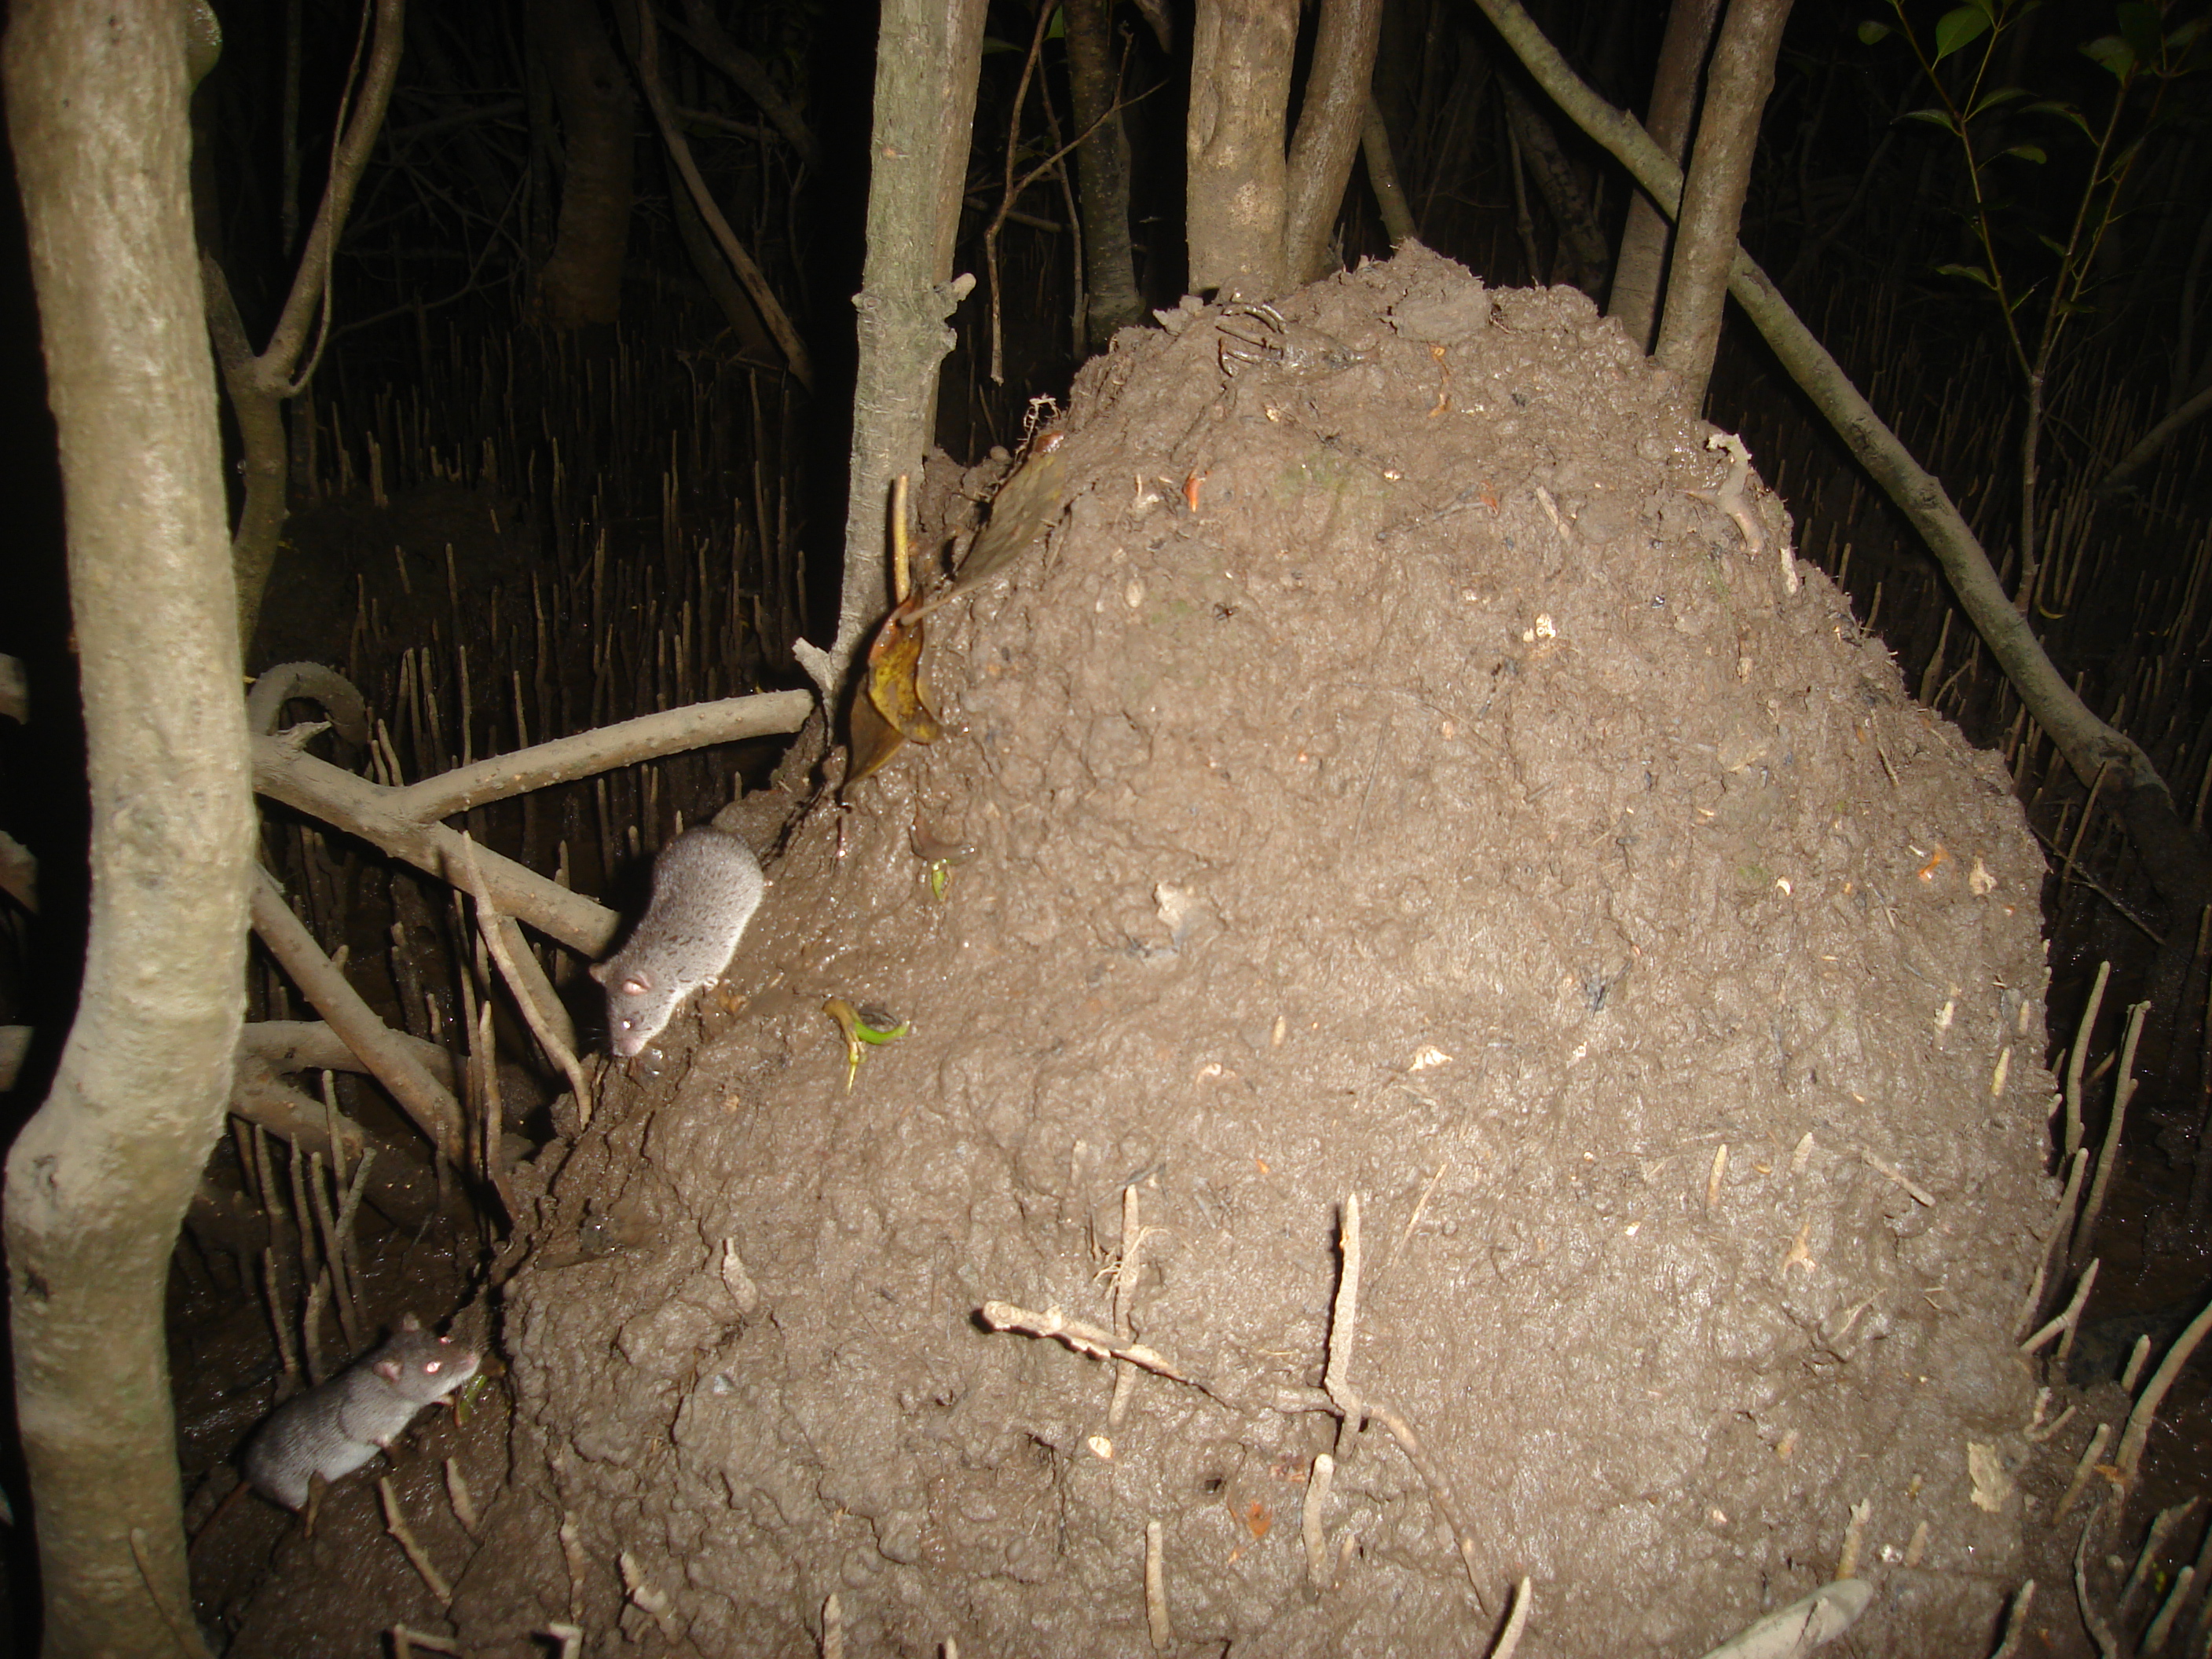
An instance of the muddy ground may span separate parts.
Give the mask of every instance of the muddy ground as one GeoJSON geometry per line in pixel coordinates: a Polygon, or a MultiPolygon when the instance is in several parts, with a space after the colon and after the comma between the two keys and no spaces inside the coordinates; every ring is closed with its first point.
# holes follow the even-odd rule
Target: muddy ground
{"type": "MultiPolygon", "coordinates": [[[[402,1448],[397,1486],[454,1596],[442,1609],[382,1532],[367,1477],[338,1487],[313,1540],[263,1514],[253,1565],[222,1567],[201,1609],[243,1655],[368,1654],[393,1623],[452,1634],[470,1655],[544,1653],[530,1632],[573,1620],[592,1653],[813,1655],[834,1594],[851,1654],[1481,1655],[1524,1577],[1534,1595],[1524,1653],[1695,1655],[1837,1575],[1848,1550],[1876,1594],[1849,1640],[1858,1655],[1986,1654],[2086,1431],[2031,1440],[2039,1376],[2014,1344],[2051,1218],[2039,855],[2000,765],[1916,704],[1754,478],[1743,486],[1668,380],[1571,290],[1491,292],[1448,262],[1413,251],[1238,320],[1228,373],[1217,311],[1124,337],[1081,374],[1064,422],[1065,520],[1004,578],[933,616],[927,672],[950,729],[854,787],[847,811],[793,784],[742,809],[775,881],[727,980],[604,1088],[592,1125],[518,1172],[531,1217],[492,1322],[510,1375],[465,1427],[432,1423],[402,1448]],[[1124,1331],[1176,1375],[1132,1370],[1116,1418],[1115,1365],[984,1319],[994,1302],[1124,1331]],[[910,1024],[852,1066],[830,997],[910,1024]],[[1335,1450],[1315,1575],[1300,1526],[1316,1456],[1335,1450]],[[441,1456],[466,1471],[482,1516],[471,1540],[443,1497],[441,1456]],[[1325,1382],[1401,1424],[1344,1430],[1325,1382]],[[1146,1606],[1147,1528],[1157,1525],[1160,1607],[1146,1606]],[[1345,1220],[1361,1215],[1353,1328],[1345,1220]],[[1141,1241],[1123,1257],[1125,1190],[1141,1241]]],[[[2060,1565],[2038,1624],[2061,1649],[2078,1638],[2060,1565]]]]}

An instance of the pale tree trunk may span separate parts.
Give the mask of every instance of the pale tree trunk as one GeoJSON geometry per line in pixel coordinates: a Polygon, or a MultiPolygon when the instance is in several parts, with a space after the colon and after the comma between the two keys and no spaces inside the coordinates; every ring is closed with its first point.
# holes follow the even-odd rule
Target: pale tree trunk
{"type": "MultiPolygon", "coordinates": [[[[1697,103],[1698,85],[1718,15],[1720,0],[1673,0],[1662,40],[1644,126],[1649,136],[1679,168],[1686,160],[1697,103]]],[[[1620,243],[1607,309],[1641,349],[1650,350],[1657,316],[1672,223],[1640,191],[1632,196],[1620,243]]]]}
{"type": "Polygon", "coordinates": [[[1076,150],[1082,212],[1085,291],[1085,340],[1092,354],[1104,350],[1116,331],[1142,320],[1130,227],[1130,156],[1127,133],[1115,103],[1119,93],[1119,66],[1112,49],[1110,0],[1067,0],[1064,9],[1071,93],[1076,132],[1086,134],[1076,150]]]}
{"type": "Polygon", "coordinates": [[[538,280],[544,317],[553,328],[565,331],[617,321],[633,195],[634,126],[630,80],[606,35],[592,0],[542,0],[537,10],[543,54],[562,125],[563,167],[561,203],[555,246],[538,280]]]}
{"type": "Polygon", "coordinates": [[[863,287],[857,297],[857,362],[848,507],[839,617],[833,643],[827,650],[800,641],[793,653],[830,702],[841,696],[862,640],[890,608],[885,540],[890,483],[900,473],[917,477],[932,441],[942,358],[955,342],[945,322],[973,280],[950,281],[974,116],[987,0],[884,0],[878,44],[863,287]]]}
{"type": "Polygon", "coordinates": [[[1330,240],[1355,154],[1360,145],[1371,100],[1371,82],[1381,26],[1382,0],[1323,0],[1297,131],[1288,158],[1286,220],[1284,238],[1288,283],[1294,286],[1313,282],[1336,267],[1330,240]]]}
{"type": "Polygon", "coordinates": [[[92,908],[82,1000],[51,1093],[7,1158],[5,1223],[17,1412],[34,1506],[49,1656],[198,1653],[186,1571],[163,1325],[163,1291],[179,1224],[223,1121],[241,1014],[252,815],[216,409],[189,204],[185,8],[170,0],[16,0],[3,55],[8,112],[24,203],[65,493],[69,563],[92,798],[92,908]]]}
{"type": "Polygon", "coordinates": [[[1287,168],[1284,139],[1297,23],[1297,0],[1198,0],[1193,28],[1191,79],[1186,136],[1188,284],[1194,294],[1218,289],[1224,299],[1270,300],[1288,287],[1285,244],[1287,168]]]}
{"type": "Polygon", "coordinates": [[[1687,173],[1654,359],[1680,377],[1692,407],[1701,407],[1719,340],[1730,271],[1764,106],[1773,84],[1775,62],[1792,0],[1731,0],[1717,42],[1690,169],[1687,173]]]}
{"type": "Polygon", "coordinates": [[[1363,157],[1371,190],[1376,200],[1385,230],[1394,250],[1417,238],[1417,224],[1395,168],[1387,127],[1380,102],[1370,96],[1362,137],[1363,157]]]}

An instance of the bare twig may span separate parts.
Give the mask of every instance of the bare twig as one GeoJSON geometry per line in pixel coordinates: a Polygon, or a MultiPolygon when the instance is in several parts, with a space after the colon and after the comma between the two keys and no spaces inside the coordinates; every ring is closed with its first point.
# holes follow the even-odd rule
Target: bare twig
{"type": "Polygon", "coordinates": [[[2110,1424],[2099,1424],[2076,1465],[2068,1486],[2053,1511],[2052,1522],[2054,1526],[2065,1516],[2097,1468],[2100,1460],[2111,1440],[2112,1431],[2110,1424]]]}
{"type": "Polygon", "coordinates": [[[1361,1255],[1359,1198],[1355,1192],[1346,1196],[1340,1210],[1340,1243],[1341,1260],[1339,1283],[1333,1306],[1323,1388],[1343,1413],[1338,1452],[1344,1453],[1347,1437],[1358,1431],[1363,1403],[1347,1378],[1351,1353],[1356,1339],[1361,1255]]]}
{"type": "Polygon", "coordinates": [[[1149,1636],[1155,1652],[1165,1652],[1173,1642],[1173,1632],[1164,1592],[1163,1565],[1163,1528],[1158,1520],[1148,1520],[1146,1528],[1146,1546],[1143,1581],[1149,1636]]]}
{"type": "Polygon", "coordinates": [[[2180,1611],[2188,1601],[2196,1579],[2196,1569],[2191,1565],[2181,1568],[2176,1575],[2169,1594],[2145,1632],[2139,1650],[2145,1654],[2154,1654],[2162,1650],[2180,1611]]]}
{"type": "Polygon", "coordinates": [[[1147,1346],[1137,1345],[1121,1346],[1110,1331],[1068,1317],[1054,1306],[1041,1313],[1000,1301],[986,1301],[980,1312],[994,1328],[1057,1340],[1079,1352],[1100,1359],[1124,1360],[1173,1381],[1194,1387],[1218,1399],[1223,1398],[1210,1385],[1179,1370],[1169,1358],[1147,1346]]]}
{"type": "Polygon", "coordinates": [[[395,1540],[441,1606],[450,1606],[453,1595],[451,1588],[411,1534],[389,1475],[379,1479],[378,1488],[384,1512],[386,1531],[395,1540]]]}
{"type": "Polygon", "coordinates": [[[1302,1536],[1310,1589],[1317,1595],[1326,1589],[1327,1550],[1322,1522],[1323,1511],[1333,1480],[1334,1461],[1328,1453],[1316,1455],[1307,1486],[1302,1512],[1302,1536]]]}
{"type": "Polygon", "coordinates": [[[673,1643],[680,1635],[673,1601],[668,1594],[646,1575],[642,1565],[631,1552],[619,1552],[617,1563],[629,1601],[653,1619],[663,1635],[673,1643]]]}
{"type": "Polygon", "coordinates": [[[2069,1056],[2065,1088],[2066,1115],[2063,1153],[2069,1157],[2081,1144],[2083,1129],[2081,1107],[2081,1071],[2095,1021],[2109,978],[2111,965],[2108,960],[2100,963],[2069,1056]]]}
{"type": "Polygon", "coordinates": [[[2014,1659],[2027,1626],[2036,1589],[2035,1580],[2026,1580],[2012,1598],[2007,1618],[2004,1638],[1991,1659],[2014,1659]]]}
{"type": "Polygon", "coordinates": [[[1451,1486],[1415,1434],[1410,1424],[1387,1404],[1370,1397],[1365,1403],[1366,1414],[1389,1430],[1430,1490],[1431,1495],[1450,1530],[1479,1607],[1485,1605],[1479,1580],[1473,1534],[1462,1517],[1451,1486]]]}
{"type": "MultiPolygon", "coordinates": [[[[1115,1335],[1118,1345],[1127,1348],[1133,1340],[1132,1309],[1142,1234],[1138,1190],[1133,1182],[1123,1188],[1121,1252],[1115,1275],[1114,1304],[1115,1335]]],[[[1118,1360],[1108,1417],[1109,1428],[1118,1428],[1124,1418],[1135,1382],[1137,1367],[1127,1359],[1118,1360]]]]}
{"type": "Polygon", "coordinates": [[[1513,1659],[1533,1606],[1533,1588],[1531,1579],[1525,1575],[1515,1586],[1510,1610],[1504,1626],[1489,1659],[1513,1659]]]}
{"type": "MultiPolygon", "coordinates": [[[[324,1261],[333,1287],[332,1304],[348,1352],[359,1352],[362,1347],[356,1287],[347,1270],[343,1239],[339,1214],[335,1211],[325,1186],[325,1166],[319,1156],[311,1153],[307,1156],[307,1184],[317,1225],[322,1234],[324,1261]]],[[[292,1164],[297,1170],[302,1159],[295,1148],[292,1164]]],[[[337,1194],[339,1209],[343,1208],[344,1194],[342,1187],[337,1194]]]]}
{"type": "MultiPolygon", "coordinates": [[[[436,775],[413,785],[388,792],[387,809],[395,817],[425,823],[555,784],[582,780],[617,768],[744,738],[781,734],[797,731],[814,707],[812,696],[802,690],[758,694],[679,707],[543,743],[436,775]]],[[[266,750],[256,750],[258,768],[266,750]]]]}
{"type": "Polygon", "coordinates": [[[1909,1177],[1899,1167],[1863,1147],[1859,1147],[1859,1155],[1867,1164],[1900,1188],[1917,1203],[1925,1207],[1935,1207],[1936,1199],[1909,1177]]]}
{"type": "Polygon", "coordinates": [[[2212,1304],[2208,1304],[2177,1338],[2136,1401],[2127,1421],[2115,1462],[2122,1483],[2133,1484],[2144,1444],[2160,1404],[2180,1371],[2212,1327],[2212,1304]]]}
{"type": "Polygon", "coordinates": [[[2061,1342],[2055,1357],[2063,1361],[2069,1353],[2082,1309],[2094,1285],[2100,1264],[2100,1261],[2091,1261],[2077,1285],[2075,1294],[2065,1310],[2020,1346],[2023,1353],[2033,1353],[2056,1335],[2064,1332],[2064,1340],[2061,1342]]]}
{"type": "Polygon", "coordinates": [[[590,1088],[574,1050],[574,1030],[564,1035],[561,1028],[568,1024],[566,1013],[547,984],[542,993],[551,1000],[552,1013],[540,1000],[541,972],[526,980],[510,946],[503,915],[492,897],[481,866],[473,836],[464,831],[460,837],[465,884],[476,904],[478,929],[518,1007],[544,1051],[562,1070],[582,1112],[589,1114],[590,1088]]]}
{"type": "Polygon", "coordinates": [[[1435,1174],[1425,1185],[1369,1292],[1370,1301],[1379,1297],[1382,1288],[1414,1232],[1434,1193],[1449,1166],[1449,1158],[1440,1162],[1435,1174]]]}
{"type": "Polygon", "coordinates": [[[2113,1170],[2118,1161],[2121,1135],[2127,1108],[2136,1085],[2133,1073],[2135,1055],[2149,1003],[2144,1000],[2131,1006],[2106,1136],[2098,1158],[2095,1173],[2071,1246],[2071,1256],[2076,1262],[2087,1256],[2113,1170]]]}
{"type": "MultiPolygon", "coordinates": [[[[360,1059],[325,1022],[273,1020],[247,1023],[241,1032],[238,1048],[241,1063],[250,1056],[276,1074],[310,1069],[345,1071],[358,1073],[367,1070],[360,1059]]],[[[424,1067],[449,1088],[453,1082],[451,1057],[441,1046],[398,1033],[401,1044],[410,1047],[424,1067]]],[[[341,1118],[339,1133],[347,1139],[348,1154],[365,1139],[362,1131],[341,1118]]]]}
{"type": "Polygon", "coordinates": [[[2103,1659],[2118,1659],[2119,1650],[2116,1636],[2093,1604],[2087,1581],[2087,1564],[2092,1554],[2091,1536],[2101,1518],[2118,1505],[2116,1498],[2109,1498],[2095,1508],[2085,1521],[2074,1559],[2073,1570],[2080,1615],[2103,1659]]]}
{"type": "Polygon", "coordinates": [[[2134,1566],[2123,1588],[2118,1608],[2118,1617],[2125,1620],[2130,1605],[2139,1592],[2167,1538],[2176,1526],[2188,1516],[2200,1500],[2194,1497],[2181,1504],[2160,1510],[2153,1519],[2134,1566]]]}
{"type": "Polygon", "coordinates": [[[810,353],[763,271],[738,239],[699,171],[688,143],[676,122],[658,70],[658,22],[649,0],[637,0],[635,69],[663,140],[692,200],[783,355],[792,376],[810,391],[815,380],[810,353]]]}
{"type": "Polygon", "coordinates": [[[251,898],[253,928],[295,983],[363,1061],[442,1156],[457,1164],[460,1155],[460,1110],[452,1095],[422,1067],[411,1051],[388,1041],[390,1030],[333,965],[290,908],[266,871],[259,872],[251,898]]]}
{"type": "Polygon", "coordinates": [[[471,1539],[478,1535],[479,1523],[471,1490],[457,1459],[449,1456],[444,1462],[444,1471],[449,1503],[457,1521],[471,1539]]]}

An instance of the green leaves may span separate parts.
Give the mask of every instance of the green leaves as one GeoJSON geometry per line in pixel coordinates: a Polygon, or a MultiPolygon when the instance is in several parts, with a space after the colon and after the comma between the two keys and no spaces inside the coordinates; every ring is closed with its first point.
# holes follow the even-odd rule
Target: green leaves
{"type": "Polygon", "coordinates": [[[1959,137],[1961,130],[1956,118],[1948,111],[1930,107],[1909,112],[1901,118],[1919,121],[1933,125],[1948,133],[1959,137]]]}
{"type": "Polygon", "coordinates": [[[2080,131],[2084,137],[2094,142],[2094,135],[2082,115],[2072,106],[2060,101],[2045,100],[2027,105],[2021,112],[2024,114],[2042,114],[2054,116],[2069,123],[2080,131]]]}
{"type": "Polygon", "coordinates": [[[2124,82],[2130,78],[2136,66],[2136,53],[2128,41],[2117,35],[2099,38],[2086,44],[2081,48],[2083,53],[2124,82]]]}
{"type": "Polygon", "coordinates": [[[1937,22],[1935,33],[1935,48],[1931,62],[1938,64],[1972,42],[1990,29],[1995,21],[1985,0],[1984,3],[1962,5],[1945,14],[1937,22]]]}
{"type": "Polygon", "coordinates": [[[2142,0],[2125,0],[2114,9],[2118,33],[2090,41],[2081,50],[2125,85],[2140,70],[2165,71],[2170,58],[2178,59],[2194,41],[2204,25],[2202,17],[2178,26],[2171,37],[2164,32],[2160,9],[2142,0]]]}

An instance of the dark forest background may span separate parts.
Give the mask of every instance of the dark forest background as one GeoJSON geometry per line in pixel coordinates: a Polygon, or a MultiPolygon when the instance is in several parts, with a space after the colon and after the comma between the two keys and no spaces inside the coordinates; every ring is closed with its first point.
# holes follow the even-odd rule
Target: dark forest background
{"type": "MultiPolygon", "coordinates": [[[[414,5],[396,93],[335,262],[329,333],[310,388],[289,408],[292,517],[246,668],[305,657],[332,663],[362,687],[405,777],[677,702],[804,684],[790,647],[826,635],[836,610],[874,54],[872,9],[817,0],[664,6],[659,71],[702,174],[811,354],[805,387],[720,261],[627,73],[622,13],[574,0],[414,5]],[[586,315],[548,289],[572,162],[555,105],[561,66],[582,53],[630,133],[617,304],[586,315]]],[[[2091,708],[2145,746],[2198,829],[2212,784],[2212,479],[2201,420],[2123,472],[2139,441],[2212,384],[2212,138],[2201,74],[2116,76],[2110,46],[2181,30],[2189,5],[1997,7],[2002,27],[1937,66],[1948,95],[2018,88],[1974,120],[1978,169],[1928,111],[1941,102],[1902,31],[1936,43],[1948,9],[1798,0],[1767,106],[1741,239],[1880,410],[1960,503],[2008,583],[2017,570],[2023,380],[1989,281],[1991,252],[2031,338],[2076,247],[2083,280],[2047,367],[2038,526],[2045,562],[2031,623],[2091,708]]],[[[1731,323],[1705,412],[1743,439],[1796,519],[1800,551],[1834,575],[1925,701],[2003,757],[2049,860],[2054,1048],[2065,1042],[2097,963],[2115,963],[2108,1008],[2136,1000],[2160,926],[2118,821],[2035,728],[1905,522],[1865,480],[1748,330],[1731,323]]],[[[1632,186],[1548,104],[1466,0],[1394,0],[1387,8],[1373,89],[1419,239],[1498,285],[1572,283],[1604,305],[1632,186]]],[[[993,5],[956,271],[997,270],[958,309],[937,441],[961,465],[1019,442],[1032,398],[1064,396],[1085,345],[1072,167],[1037,167],[1074,137],[1064,40],[1051,13],[993,5]]],[[[27,664],[31,719],[0,721],[5,828],[41,861],[39,917],[7,902],[0,1019],[40,1033],[15,1108],[27,1111],[69,1022],[85,896],[85,824],[56,481],[21,223],[11,193],[1,212],[10,553],[0,648],[27,664]]],[[[319,193],[363,17],[335,0],[224,0],[224,52],[195,99],[200,227],[256,339],[274,320],[319,193]]],[[[2138,1270],[2184,1291],[2212,1200],[2203,928],[2179,1010],[2160,1010],[2115,1211],[2151,1218],[2138,1270]]],[[[1172,307],[1182,295],[1185,15],[1123,5],[1111,17],[1134,186],[1131,222],[1144,304],[1172,307]]],[[[690,761],[489,811],[477,833],[500,849],[597,890],[636,854],[636,823],[711,810],[728,773],[690,761]]],[[[1555,0],[1531,9],[1587,81],[1621,107],[1644,109],[1668,9],[1642,0],[1555,0]]],[[[1356,166],[1337,228],[1345,264],[1390,252],[1365,172],[1356,166]]],[[[339,890],[316,896],[374,955],[391,915],[354,929],[339,890]]],[[[741,762],[757,780],[775,757],[765,744],[741,762]]],[[[311,830],[272,829],[302,859],[311,830]]],[[[268,969],[257,1007],[283,1000],[268,969]]]]}

